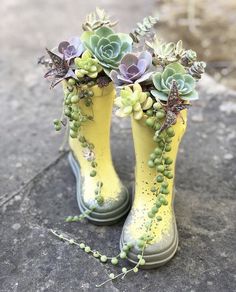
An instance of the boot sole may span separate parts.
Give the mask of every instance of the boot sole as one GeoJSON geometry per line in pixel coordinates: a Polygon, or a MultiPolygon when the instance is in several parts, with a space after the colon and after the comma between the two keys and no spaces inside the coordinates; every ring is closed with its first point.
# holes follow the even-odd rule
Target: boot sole
{"type": "MultiPolygon", "coordinates": [[[[93,211],[90,215],[86,215],[86,218],[92,223],[96,225],[111,225],[116,223],[120,221],[129,211],[131,206],[131,202],[129,194],[127,188],[126,190],[126,200],[117,208],[113,210],[105,212],[99,212],[93,211]]],[[[82,191],[81,193],[82,185],[81,179],[80,168],[79,164],[76,160],[71,152],[70,152],[68,156],[69,163],[76,179],[76,193],[78,205],[80,212],[83,213],[86,211],[89,211],[89,209],[85,204],[82,198],[82,191]]]]}

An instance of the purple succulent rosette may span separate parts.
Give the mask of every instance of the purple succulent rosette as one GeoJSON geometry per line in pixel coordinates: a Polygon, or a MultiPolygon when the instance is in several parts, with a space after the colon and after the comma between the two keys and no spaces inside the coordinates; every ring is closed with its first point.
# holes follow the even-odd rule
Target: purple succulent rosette
{"type": "Polygon", "coordinates": [[[116,70],[112,70],[110,74],[110,76],[114,83],[119,86],[126,84],[140,83],[146,80],[151,76],[153,72],[148,72],[149,69],[152,64],[152,56],[148,51],[144,51],[138,55],[133,53],[127,53],[122,59],[117,71],[116,70]]]}
{"type": "Polygon", "coordinates": [[[76,57],[80,57],[82,54],[84,50],[84,46],[79,37],[74,37],[69,40],[71,41],[63,41],[59,44],[58,49],[59,53],[60,53],[65,56],[66,61],[67,60],[70,60],[76,57]]]}

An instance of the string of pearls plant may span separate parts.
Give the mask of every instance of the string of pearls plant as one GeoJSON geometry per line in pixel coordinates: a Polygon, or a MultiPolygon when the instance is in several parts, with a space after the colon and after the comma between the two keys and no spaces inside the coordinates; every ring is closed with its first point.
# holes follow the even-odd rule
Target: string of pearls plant
{"type": "MultiPolygon", "coordinates": [[[[83,154],[84,158],[89,162],[91,167],[90,176],[94,178],[97,174],[97,165],[94,144],[88,141],[85,136],[80,133],[81,127],[86,123],[93,120],[93,112],[92,108],[93,104],[93,100],[92,99],[94,95],[93,90],[93,86],[99,81],[98,74],[101,70],[98,66],[93,69],[93,76],[85,78],[82,76],[83,79],[79,82],[75,79],[71,78],[63,81],[64,93],[63,111],[64,115],[68,119],[69,123],[69,134],[71,138],[76,139],[80,142],[83,149],[84,147],[83,154]],[[84,113],[82,107],[80,106],[82,103],[87,107],[91,109],[91,114],[89,115],[84,113]],[[94,78],[98,78],[94,81],[93,80],[94,78]]],[[[102,194],[102,189],[103,183],[100,181],[97,182],[97,187],[94,191],[96,201],[100,205],[102,205],[104,201],[102,194]]],[[[54,126],[56,131],[60,131],[64,123],[63,119],[59,120],[54,120],[54,126]]],[[[81,76],[81,70],[85,69],[78,69],[75,71],[77,76],[81,76]]],[[[79,65],[79,58],[75,58],[75,62],[79,65]]],[[[91,210],[95,211],[95,206],[91,206],[91,210]]],[[[89,71],[90,66],[84,67],[89,71]]],[[[92,67],[95,66],[93,61],[92,67]]]]}

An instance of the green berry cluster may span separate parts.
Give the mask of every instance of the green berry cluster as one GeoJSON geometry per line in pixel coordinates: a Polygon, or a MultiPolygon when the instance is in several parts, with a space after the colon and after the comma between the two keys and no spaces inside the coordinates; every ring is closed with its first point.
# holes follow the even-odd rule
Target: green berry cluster
{"type": "Polygon", "coordinates": [[[80,58],[76,57],[74,61],[75,65],[76,68],[75,73],[78,78],[84,78],[84,76],[88,76],[91,78],[97,78],[98,74],[102,71],[102,67],[99,63],[97,59],[93,58],[91,53],[87,50],[86,50],[80,58]]]}
{"type": "Polygon", "coordinates": [[[171,167],[173,160],[168,154],[172,148],[171,146],[172,140],[175,134],[173,127],[169,127],[159,135],[155,134],[154,139],[157,145],[157,146],[154,150],[150,155],[148,162],[148,167],[156,169],[156,176],[155,181],[156,181],[151,189],[151,191],[156,198],[155,203],[151,210],[149,210],[148,215],[149,218],[156,218],[157,222],[163,219],[159,216],[157,216],[158,211],[162,205],[167,205],[168,203],[166,197],[169,193],[169,184],[168,180],[173,179],[173,171],[171,167]]]}
{"type": "Polygon", "coordinates": [[[150,168],[156,168],[156,174],[155,181],[150,191],[152,192],[155,197],[154,203],[151,209],[148,211],[147,216],[149,219],[146,224],[146,233],[139,238],[136,243],[139,249],[141,249],[144,251],[145,246],[151,242],[153,238],[150,231],[152,225],[154,221],[161,221],[162,217],[158,213],[159,209],[163,206],[169,205],[166,197],[169,193],[169,184],[168,180],[173,179],[173,171],[171,167],[173,159],[167,155],[172,149],[172,139],[175,135],[174,127],[169,127],[160,133],[159,131],[161,127],[166,114],[165,111],[160,103],[156,102],[153,106],[153,109],[148,110],[145,114],[149,117],[146,120],[146,125],[154,130],[154,135],[153,139],[156,143],[156,146],[152,153],[151,153],[147,163],[150,168]]]}
{"type": "Polygon", "coordinates": [[[78,215],[80,216],[75,215],[77,216],[70,216],[66,217],[65,222],[79,222],[83,220],[94,211],[95,211],[96,207],[97,206],[93,206],[88,210],[87,210],[82,214],[78,215]]]}
{"type": "Polygon", "coordinates": [[[62,127],[62,122],[58,119],[54,119],[53,121],[54,127],[56,131],[60,131],[62,127]]]}
{"type": "MultiPolygon", "coordinates": [[[[96,250],[94,250],[88,245],[87,245],[83,242],[78,242],[75,240],[57,232],[58,231],[52,230],[50,231],[57,237],[63,241],[67,242],[72,245],[75,245],[86,253],[91,255],[102,263],[110,263],[114,266],[118,265],[119,261],[119,259],[126,259],[127,255],[131,248],[133,248],[134,244],[130,242],[124,245],[122,250],[118,255],[113,257],[109,257],[103,254],[96,250]]],[[[143,254],[139,254],[138,257],[138,262],[135,266],[135,267],[129,269],[125,267],[121,267],[121,273],[120,273],[116,275],[114,273],[110,273],[109,275],[109,279],[98,285],[96,285],[96,287],[100,287],[107,283],[108,282],[116,279],[120,277],[124,278],[128,273],[132,272],[137,273],[139,270],[139,266],[144,265],[145,261],[143,257],[143,254]]]]}
{"type": "Polygon", "coordinates": [[[97,187],[94,192],[95,192],[95,199],[99,205],[102,205],[104,202],[104,197],[102,195],[101,190],[103,186],[103,183],[99,181],[97,183],[97,187]]]}
{"type": "MultiPolygon", "coordinates": [[[[79,138],[79,142],[80,142],[82,147],[87,149],[89,157],[84,157],[90,162],[92,170],[90,172],[90,176],[92,177],[96,177],[97,175],[97,163],[95,160],[95,155],[93,151],[94,150],[94,146],[93,144],[88,142],[85,137],[81,135],[79,138]]],[[[95,196],[95,198],[98,204],[101,205],[104,203],[104,198],[101,191],[103,186],[103,182],[99,181],[98,180],[96,189],[94,190],[95,196]]]]}
{"type": "MultiPolygon", "coordinates": [[[[64,91],[65,96],[64,101],[64,114],[69,118],[70,131],[69,133],[71,138],[78,138],[81,145],[85,150],[84,157],[90,162],[91,166],[90,177],[96,177],[97,173],[97,163],[95,159],[94,149],[94,145],[87,140],[84,136],[80,134],[80,129],[82,124],[88,121],[93,119],[93,117],[88,115],[84,114],[80,106],[80,101],[83,100],[86,107],[90,107],[92,104],[92,98],[94,94],[90,88],[96,84],[89,78],[91,77],[84,78],[80,81],[71,78],[67,81],[67,85],[64,91]]],[[[101,193],[103,183],[99,181],[97,183],[97,187],[94,192],[95,192],[95,198],[98,204],[101,205],[104,203],[104,198],[101,193]]],[[[59,127],[57,122],[57,127],[59,127]]]]}
{"type": "MultiPolygon", "coordinates": [[[[76,83],[76,79],[70,78],[67,83],[67,87],[64,91],[65,96],[64,101],[64,115],[69,119],[70,131],[70,137],[73,138],[77,138],[78,136],[81,125],[89,120],[91,120],[94,118],[91,116],[89,116],[83,113],[79,103],[82,98],[84,102],[84,104],[88,107],[92,105],[92,100],[91,98],[94,94],[92,90],[90,89],[88,84],[80,84],[76,83]]],[[[92,84],[89,85],[92,86],[92,84]]]]}

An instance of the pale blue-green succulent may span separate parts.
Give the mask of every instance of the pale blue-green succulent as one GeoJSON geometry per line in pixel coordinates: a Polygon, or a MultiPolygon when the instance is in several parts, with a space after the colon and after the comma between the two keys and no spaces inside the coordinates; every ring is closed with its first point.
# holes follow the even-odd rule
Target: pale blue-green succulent
{"type": "Polygon", "coordinates": [[[184,100],[194,100],[198,99],[198,94],[195,89],[196,83],[195,79],[189,74],[187,74],[185,68],[181,64],[177,63],[172,63],[167,65],[162,73],[158,72],[153,75],[153,82],[155,89],[151,90],[151,94],[157,99],[163,101],[167,101],[168,97],[172,84],[174,79],[177,83],[180,98],[184,100]]]}
{"type": "Polygon", "coordinates": [[[111,29],[107,27],[102,27],[94,31],[87,31],[83,33],[81,38],[83,41],[85,46],[99,62],[102,66],[107,74],[113,69],[117,69],[123,56],[128,52],[132,51],[132,41],[131,37],[126,34],[120,33],[116,33],[111,29]]]}

